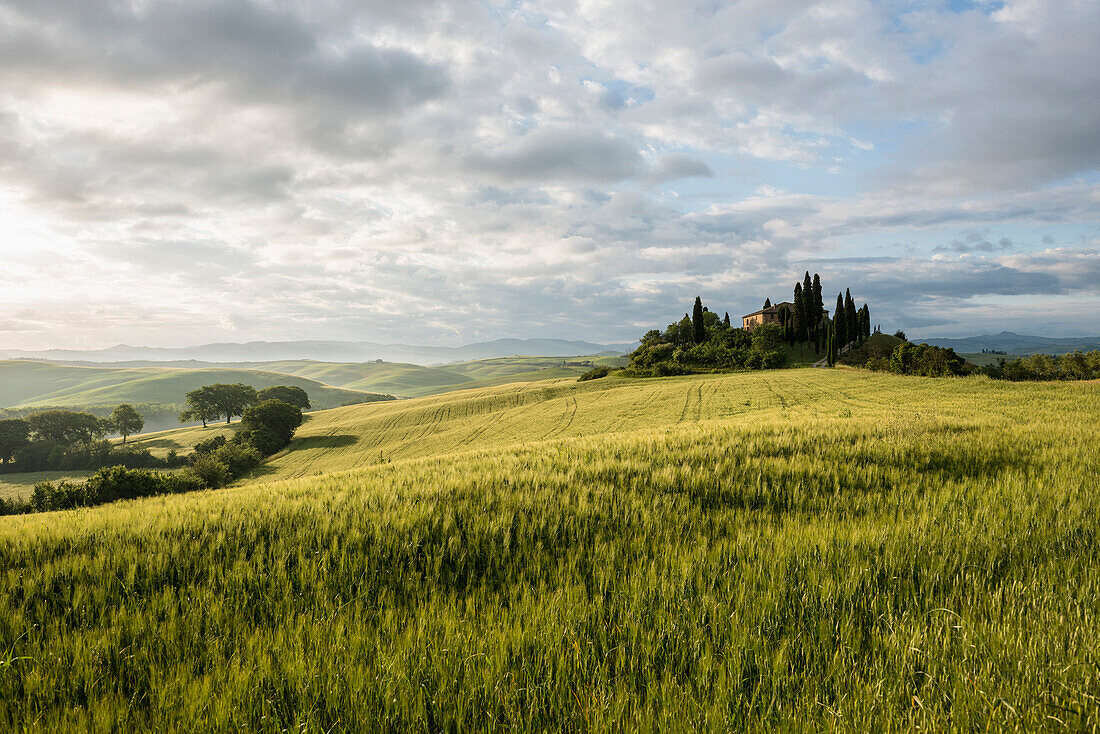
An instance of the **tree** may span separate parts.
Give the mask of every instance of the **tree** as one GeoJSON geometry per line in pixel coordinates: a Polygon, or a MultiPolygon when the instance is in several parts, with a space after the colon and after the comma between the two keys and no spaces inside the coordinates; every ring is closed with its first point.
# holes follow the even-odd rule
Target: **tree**
{"type": "Polygon", "coordinates": [[[694,343],[698,344],[703,343],[706,339],[706,335],[704,319],[703,315],[704,311],[700,297],[698,295],[695,301],[692,318],[693,338],[694,343]]]}
{"type": "Polygon", "coordinates": [[[871,334],[871,321],[869,309],[869,305],[865,303],[862,308],[863,314],[863,338],[866,340],[870,338],[871,334]]]}
{"type": "Polygon", "coordinates": [[[816,326],[819,320],[819,316],[814,314],[813,303],[814,305],[811,276],[807,270],[802,285],[804,318],[805,338],[808,341],[814,341],[811,332],[816,326]]]}
{"type": "Polygon", "coordinates": [[[859,340],[859,334],[855,306],[849,289],[845,290],[844,310],[846,323],[845,328],[847,337],[850,342],[854,342],[859,340]]]}
{"type": "Polygon", "coordinates": [[[260,402],[275,399],[297,407],[303,410],[307,410],[311,408],[311,404],[307,393],[303,388],[292,386],[272,386],[259,391],[256,398],[260,402]]]}
{"type": "Polygon", "coordinates": [[[833,321],[836,332],[836,338],[838,351],[846,346],[849,340],[846,325],[846,320],[843,296],[838,293],[836,308],[833,321]]]}
{"type": "Polygon", "coordinates": [[[11,419],[7,420],[0,420],[0,460],[5,466],[13,459],[17,451],[29,443],[30,427],[26,421],[21,419],[11,419]]]}
{"type": "Polygon", "coordinates": [[[265,455],[270,455],[280,450],[290,442],[295,431],[302,424],[302,414],[299,408],[277,400],[268,400],[251,406],[244,410],[239,435],[241,439],[265,455]]]}
{"type": "Polygon", "coordinates": [[[63,447],[70,447],[80,444],[87,444],[104,435],[104,424],[92,414],[64,410],[48,410],[29,414],[26,419],[32,438],[63,447]]]}
{"type": "Polygon", "coordinates": [[[131,404],[119,404],[112,412],[109,421],[112,428],[122,436],[124,445],[129,436],[140,432],[144,426],[144,422],[143,418],[131,404]]]}
{"type": "Polygon", "coordinates": [[[771,307],[771,305],[770,298],[766,298],[763,308],[766,309],[771,307]]]}
{"type": "Polygon", "coordinates": [[[824,304],[822,294],[822,288],[819,275],[815,273],[813,277],[812,287],[814,316],[813,321],[816,325],[820,323],[824,313],[824,304]]]}
{"type": "Polygon", "coordinates": [[[186,393],[187,408],[179,416],[180,422],[187,422],[197,420],[201,421],[205,429],[209,421],[216,420],[220,414],[219,408],[215,403],[215,396],[211,386],[205,386],[186,393]]]}
{"type": "Polygon", "coordinates": [[[232,384],[220,384],[206,385],[186,394],[189,408],[180,416],[182,420],[201,420],[205,428],[208,421],[225,415],[227,425],[234,416],[242,415],[245,408],[257,402],[257,393],[253,387],[240,383],[232,384]]]}
{"type": "Polygon", "coordinates": [[[800,342],[805,340],[805,334],[806,328],[805,319],[804,296],[803,290],[801,284],[796,284],[794,294],[793,332],[796,340],[800,342]]]}
{"type": "Polygon", "coordinates": [[[676,331],[676,338],[673,343],[679,346],[685,346],[691,343],[693,339],[694,329],[692,319],[685,313],[684,317],[679,321],[676,331]]]}
{"type": "Polygon", "coordinates": [[[728,311],[724,314],[723,324],[727,329],[731,328],[731,322],[730,317],[728,311]]]}

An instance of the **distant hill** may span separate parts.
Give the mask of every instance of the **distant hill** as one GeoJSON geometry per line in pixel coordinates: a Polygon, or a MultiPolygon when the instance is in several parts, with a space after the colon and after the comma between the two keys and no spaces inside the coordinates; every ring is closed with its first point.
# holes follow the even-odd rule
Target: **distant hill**
{"type": "Polygon", "coordinates": [[[915,341],[953,349],[958,353],[979,353],[983,350],[999,350],[1011,355],[1022,355],[1038,353],[1059,354],[1076,350],[1086,351],[1100,348],[1100,336],[1064,337],[1046,337],[1020,334],[1005,331],[995,335],[984,335],[962,338],[914,338],[915,341]]]}
{"type": "Polygon", "coordinates": [[[440,347],[341,341],[314,341],[219,343],[177,348],[135,347],[121,344],[107,349],[85,351],[57,349],[38,351],[0,350],[0,358],[28,358],[70,362],[79,361],[110,363],[141,361],[165,362],[187,360],[210,362],[264,362],[305,359],[335,362],[362,362],[376,360],[432,365],[501,357],[536,355],[540,356],[563,357],[581,354],[620,354],[633,350],[636,344],[595,344],[590,342],[554,339],[519,339],[506,338],[456,347],[440,347]]]}
{"type": "Polygon", "coordinates": [[[103,408],[125,402],[139,405],[147,420],[147,430],[179,426],[174,417],[184,402],[186,393],[203,385],[215,383],[243,383],[259,389],[275,385],[299,386],[308,393],[314,408],[329,408],[351,404],[393,399],[391,395],[327,385],[311,379],[271,371],[227,368],[185,369],[158,367],[77,366],[30,360],[0,361],[0,408],[21,410],[36,407],[61,407],[75,409],[103,408]]]}

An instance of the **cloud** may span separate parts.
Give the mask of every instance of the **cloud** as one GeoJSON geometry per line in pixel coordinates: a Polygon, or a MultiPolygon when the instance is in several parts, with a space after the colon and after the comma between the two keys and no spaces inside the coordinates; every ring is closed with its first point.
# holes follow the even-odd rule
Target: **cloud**
{"type": "Polygon", "coordinates": [[[647,177],[648,180],[654,183],[662,183],[685,178],[696,177],[713,178],[715,172],[701,159],[682,153],[674,153],[660,157],[647,177]]]}
{"type": "Polygon", "coordinates": [[[642,172],[643,160],[636,146],[621,137],[594,129],[576,126],[555,126],[538,128],[504,144],[487,151],[477,150],[466,157],[466,165],[472,171],[486,174],[503,181],[552,181],[613,182],[638,175],[642,172]]]}
{"type": "Polygon", "coordinates": [[[461,0],[337,0],[301,5],[250,0],[0,1],[0,256],[0,306],[19,329],[5,333],[6,346],[317,337],[449,342],[536,334],[622,341],[679,316],[697,291],[719,310],[737,314],[786,293],[807,268],[821,272],[830,289],[851,285],[886,323],[958,325],[963,318],[992,319],[996,311],[1062,316],[1067,301],[1083,314],[1097,311],[1096,228],[1100,216],[1097,19],[1095,2],[1012,2],[969,10],[859,2],[648,2],[486,4],[461,0]]]}

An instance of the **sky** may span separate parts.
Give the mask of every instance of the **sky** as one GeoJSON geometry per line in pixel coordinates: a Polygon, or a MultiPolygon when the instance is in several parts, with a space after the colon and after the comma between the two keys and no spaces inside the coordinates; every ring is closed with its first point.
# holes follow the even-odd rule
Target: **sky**
{"type": "Polygon", "coordinates": [[[805,271],[820,273],[828,306],[845,287],[885,330],[905,329],[910,336],[959,336],[1008,330],[1045,335],[1100,334],[1100,3],[1093,0],[806,1],[798,0],[547,0],[541,3],[452,0],[0,0],[0,348],[16,349],[178,346],[217,341],[330,339],[450,345],[503,337],[551,337],[622,343],[683,316],[698,293],[710,309],[736,317],[790,295],[805,271]]]}

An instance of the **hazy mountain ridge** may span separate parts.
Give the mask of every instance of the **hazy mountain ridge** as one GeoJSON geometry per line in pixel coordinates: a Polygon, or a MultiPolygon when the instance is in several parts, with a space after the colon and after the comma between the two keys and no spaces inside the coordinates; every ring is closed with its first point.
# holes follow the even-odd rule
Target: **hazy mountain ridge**
{"type": "Polygon", "coordinates": [[[44,359],[53,361],[106,363],[131,362],[177,362],[194,361],[212,363],[239,362],[260,362],[309,359],[318,361],[359,362],[378,360],[428,365],[521,355],[560,357],[630,352],[636,344],[598,344],[576,340],[503,338],[456,347],[441,347],[342,341],[315,341],[216,343],[181,348],[136,347],[121,345],[99,350],[78,350],[56,349],[34,351],[0,350],[0,358],[17,359],[44,359]]]}
{"type": "Polygon", "coordinates": [[[998,350],[1014,355],[1023,355],[1037,353],[1047,353],[1056,354],[1081,350],[1100,349],[1100,336],[1062,337],[1048,337],[1018,334],[1010,331],[1004,331],[995,335],[983,335],[959,338],[934,337],[924,338],[914,338],[915,341],[953,349],[958,353],[979,353],[983,350],[998,350]]]}

